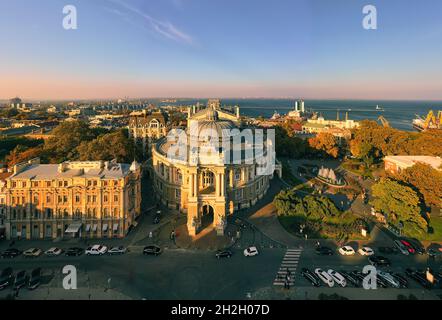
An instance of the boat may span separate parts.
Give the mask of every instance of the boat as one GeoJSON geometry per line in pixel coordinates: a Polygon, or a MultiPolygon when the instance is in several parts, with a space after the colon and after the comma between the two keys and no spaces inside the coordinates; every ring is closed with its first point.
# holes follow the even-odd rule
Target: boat
{"type": "Polygon", "coordinates": [[[378,111],[384,111],[384,109],[378,105],[377,104],[375,109],[378,111]]]}

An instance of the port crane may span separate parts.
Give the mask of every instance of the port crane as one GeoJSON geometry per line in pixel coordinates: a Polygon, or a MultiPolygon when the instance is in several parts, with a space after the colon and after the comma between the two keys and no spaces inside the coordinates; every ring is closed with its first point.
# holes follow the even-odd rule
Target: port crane
{"type": "Polygon", "coordinates": [[[425,129],[442,129],[442,111],[438,111],[437,117],[435,114],[433,111],[434,110],[430,110],[424,123],[425,129]]]}
{"type": "Polygon", "coordinates": [[[390,127],[389,121],[383,116],[381,116],[383,115],[379,116],[378,121],[380,121],[383,126],[383,127],[387,128],[390,127]]]}

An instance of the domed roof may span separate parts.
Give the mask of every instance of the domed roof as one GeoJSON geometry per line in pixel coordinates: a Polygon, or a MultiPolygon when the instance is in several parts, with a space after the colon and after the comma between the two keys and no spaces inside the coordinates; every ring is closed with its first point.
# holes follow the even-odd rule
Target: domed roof
{"type": "Polygon", "coordinates": [[[214,134],[214,132],[216,132],[218,136],[218,138],[222,138],[223,134],[223,130],[229,130],[229,131],[236,128],[236,126],[230,121],[226,120],[218,121],[208,120],[204,120],[202,121],[198,121],[198,136],[202,136],[203,135],[205,136],[214,134]]]}
{"type": "Polygon", "coordinates": [[[208,110],[207,109],[206,115],[206,119],[209,121],[217,121],[218,119],[218,112],[214,109],[213,108],[208,110]]]}

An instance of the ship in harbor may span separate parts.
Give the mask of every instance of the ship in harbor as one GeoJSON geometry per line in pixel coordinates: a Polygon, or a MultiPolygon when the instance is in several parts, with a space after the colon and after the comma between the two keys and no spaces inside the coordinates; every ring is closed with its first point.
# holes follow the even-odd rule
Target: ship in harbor
{"type": "Polygon", "coordinates": [[[436,113],[432,111],[431,109],[425,118],[423,118],[418,115],[416,115],[416,117],[413,121],[413,128],[418,131],[424,131],[434,129],[442,130],[442,110],[439,110],[436,115],[436,113]]]}

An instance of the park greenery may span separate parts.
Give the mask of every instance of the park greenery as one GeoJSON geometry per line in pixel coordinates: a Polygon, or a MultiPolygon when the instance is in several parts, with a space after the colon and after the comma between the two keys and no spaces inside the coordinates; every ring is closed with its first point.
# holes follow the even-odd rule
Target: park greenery
{"type": "Polygon", "coordinates": [[[375,210],[384,214],[389,222],[394,224],[402,229],[402,234],[407,236],[421,239],[427,233],[428,223],[426,219],[422,214],[422,204],[417,192],[410,187],[394,180],[386,178],[381,180],[372,187],[372,194],[374,198],[371,202],[371,204],[375,210]]]}
{"type": "Polygon", "coordinates": [[[141,160],[142,156],[142,152],[132,139],[129,139],[127,131],[122,129],[111,131],[99,128],[90,128],[85,122],[79,121],[73,121],[71,122],[64,122],[54,129],[51,133],[51,137],[42,144],[33,146],[33,145],[18,143],[16,146],[6,157],[9,166],[37,157],[40,157],[43,163],[59,163],[64,161],[85,160],[93,161],[102,160],[111,160],[115,159],[120,162],[130,163],[135,159],[141,160]]]}
{"type": "Polygon", "coordinates": [[[295,189],[283,190],[275,197],[273,203],[277,212],[281,224],[290,232],[300,236],[307,234],[309,238],[330,238],[340,240],[357,237],[361,230],[361,227],[366,227],[366,223],[349,212],[344,212],[338,209],[332,200],[325,196],[316,196],[309,195],[302,197],[297,193],[295,189]]]}

